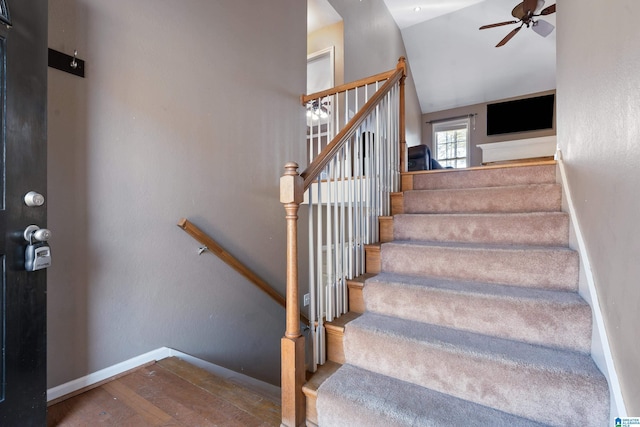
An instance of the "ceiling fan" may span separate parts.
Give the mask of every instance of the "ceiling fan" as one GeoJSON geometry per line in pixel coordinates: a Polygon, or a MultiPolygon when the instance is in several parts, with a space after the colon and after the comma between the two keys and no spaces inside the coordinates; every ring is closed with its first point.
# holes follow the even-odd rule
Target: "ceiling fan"
{"type": "Polygon", "coordinates": [[[556,3],[543,9],[542,8],[545,2],[542,0],[524,0],[515,7],[510,14],[518,20],[509,21],[486,25],[479,28],[480,30],[513,24],[521,23],[520,26],[513,30],[496,45],[496,47],[503,46],[521,30],[525,24],[527,28],[531,27],[535,32],[546,38],[555,28],[553,25],[546,21],[534,18],[541,16],[545,16],[556,12],[556,3]],[[541,11],[537,14],[535,12],[539,10],[541,11]]]}

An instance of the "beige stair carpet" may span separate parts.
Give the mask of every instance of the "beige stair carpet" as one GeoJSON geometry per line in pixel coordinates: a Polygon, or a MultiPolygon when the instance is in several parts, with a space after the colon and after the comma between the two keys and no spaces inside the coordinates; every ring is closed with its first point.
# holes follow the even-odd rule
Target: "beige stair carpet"
{"type": "Polygon", "coordinates": [[[568,247],[569,224],[567,215],[561,212],[561,188],[556,182],[554,164],[414,174],[413,191],[404,192],[404,214],[394,217],[394,241],[381,245],[381,274],[364,282],[365,313],[345,326],[344,347],[346,363],[318,388],[317,406],[319,426],[534,426],[607,426],[610,406],[608,384],[590,356],[592,323],[590,306],[578,295],[579,255],[568,247]]]}

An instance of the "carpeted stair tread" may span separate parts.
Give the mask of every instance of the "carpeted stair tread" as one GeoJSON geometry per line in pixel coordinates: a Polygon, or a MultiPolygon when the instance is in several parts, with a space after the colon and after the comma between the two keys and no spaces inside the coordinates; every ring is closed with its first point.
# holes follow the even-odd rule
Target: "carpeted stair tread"
{"type": "Polygon", "coordinates": [[[401,178],[405,191],[392,197],[393,212],[402,214],[384,220],[381,233],[383,244],[367,251],[367,270],[378,275],[367,279],[358,295],[358,306],[364,314],[344,326],[340,349],[344,364],[320,386],[316,397],[320,426],[400,426],[499,425],[603,426],[609,424],[610,398],[607,381],[591,358],[592,308],[577,293],[580,269],[579,253],[569,248],[569,216],[562,211],[562,186],[557,182],[555,162],[541,164],[511,165],[405,174],[401,178]]]}
{"type": "Polygon", "coordinates": [[[567,246],[569,238],[569,219],[568,214],[561,212],[534,212],[532,213],[487,213],[465,214],[402,214],[394,216],[393,229],[393,236],[395,240],[415,240],[504,244],[517,244],[555,246],[567,246]]]}
{"type": "Polygon", "coordinates": [[[421,190],[405,191],[403,199],[404,213],[481,213],[510,212],[514,213],[521,212],[545,212],[560,211],[562,204],[561,186],[557,184],[530,184],[530,185],[438,190],[421,190]]]}
{"type": "Polygon", "coordinates": [[[469,243],[406,241],[395,241],[381,245],[381,267],[383,272],[417,276],[447,277],[457,280],[472,281],[563,290],[577,290],[579,261],[577,252],[565,247],[524,246],[520,245],[496,245],[469,243]]]}
{"type": "Polygon", "coordinates": [[[341,426],[361,427],[389,427],[393,426],[414,427],[470,426],[483,427],[487,426],[508,427],[516,426],[525,427],[541,426],[541,424],[522,418],[409,383],[369,371],[348,364],[343,366],[326,381],[322,385],[318,392],[319,425],[323,427],[341,426]]]}
{"type": "Polygon", "coordinates": [[[473,282],[458,281],[426,276],[407,276],[390,273],[382,273],[366,281],[364,296],[367,311],[380,314],[499,337],[589,353],[591,342],[592,320],[590,306],[575,292],[559,291],[473,282]]]}
{"type": "Polygon", "coordinates": [[[550,164],[548,165],[539,165],[508,167],[448,170],[437,173],[420,175],[420,174],[413,176],[413,189],[445,189],[468,188],[503,186],[537,184],[547,184],[556,182],[556,164],[550,164]]]}
{"type": "Polygon", "coordinates": [[[345,352],[347,363],[366,369],[516,415],[555,425],[574,425],[595,426],[606,425],[609,408],[609,395],[606,381],[589,356],[580,352],[565,351],[438,326],[370,313],[366,313],[348,325],[345,331],[345,352]],[[405,369],[396,369],[397,360],[403,357],[405,369]]]}

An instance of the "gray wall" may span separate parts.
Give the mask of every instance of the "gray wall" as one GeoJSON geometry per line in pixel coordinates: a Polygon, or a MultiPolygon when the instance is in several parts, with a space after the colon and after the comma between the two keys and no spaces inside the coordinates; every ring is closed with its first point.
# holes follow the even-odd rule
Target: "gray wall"
{"type": "Polygon", "coordinates": [[[472,114],[476,114],[475,118],[471,118],[470,139],[471,147],[469,166],[480,166],[482,163],[482,149],[476,146],[481,144],[532,138],[556,135],[555,109],[554,113],[553,128],[536,131],[511,133],[499,135],[487,136],[487,104],[497,102],[501,102],[532,97],[554,94],[555,90],[550,91],[540,92],[512,98],[496,100],[487,103],[483,103],[425,114],[422,117],[422,143],[427,145],[433,150],[433,131],[432,124],[427,122],[438,120],[472,114]]]}
{"type": "Polygon", "coordinates": [[[49,179],[48,204],[54,262],[48,273],[49,388],[165,345],[277,385],[280,377],[280,339],[285,329],[284,310],[211,254],[197,255],[198,243],[175,225],[181,217],[188,217],[284,294],[285,266],[285,219],[278,192],[279,178],[287,161],[305,161],[304,114],[298,98],[306,89],[306,4],[297,0],[152,1],[114,2],[99,0],[50,0],[49,47],[69,53],[76,49],[87,62],[86,80],[49,69],[49,179]]]}
{"type": "Polygon", "coordinates": [[[557,74],[558,139],[565,159],[569,184],[588,251],[615,364],[629,415],[640,414],[640,286],[640,264],[637,259],[640,252],[640,201],[638,187],[640,180],[640,51],[640,31],[637,25],[640,15],[637,0],[617,0],[606,2],[595,0],[565,0],[558,5],[557,74]]]}
{"type": "MultiPolygon", "coordinates": [[[[344,20],[344,76],[345,82],[349,82],[376,74],[394,68],[400,56],[407,56],[401,33],[383,1],[379,0],[356,1],[352,0],[328,0],[344,20]]],[[[409,70],[405,88],[406,104],[406,141],[409,146],[420,144],[421,138],[421,111],[409,64],[409,70]]]]}

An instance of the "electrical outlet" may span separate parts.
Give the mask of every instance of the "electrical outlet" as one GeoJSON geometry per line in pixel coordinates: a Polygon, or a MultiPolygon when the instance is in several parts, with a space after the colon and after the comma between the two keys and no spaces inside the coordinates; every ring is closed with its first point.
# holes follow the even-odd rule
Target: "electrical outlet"
{"type": "Polygon", "coordinates": [[[305,307],[309,305],[310,303],[310,294],[308,293],[304,295],[304,303],[303,303],[305,307]]]}

